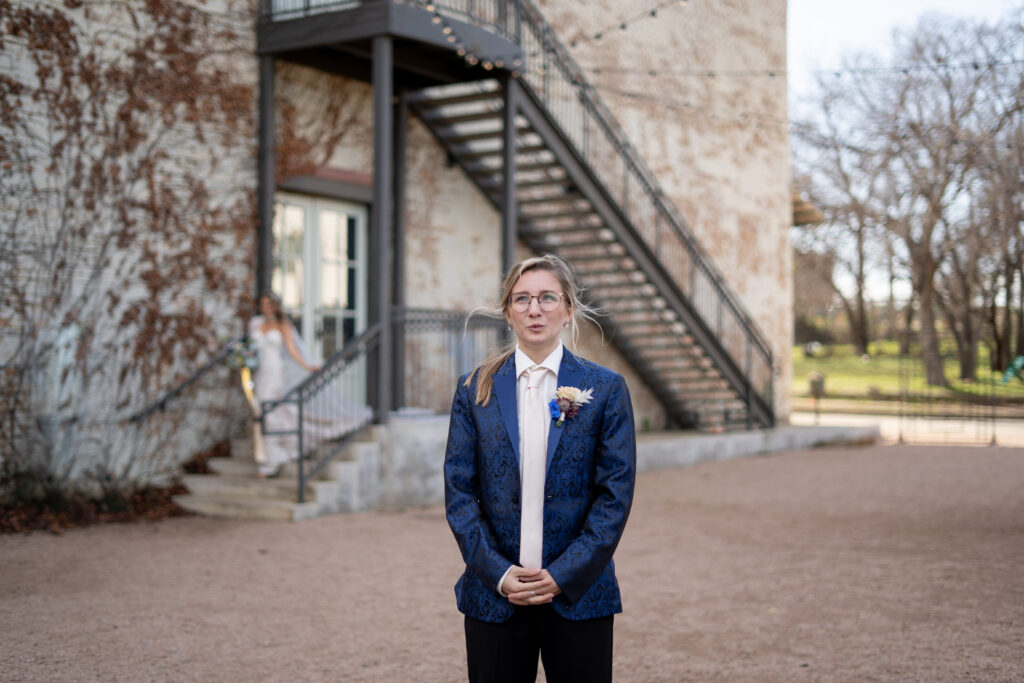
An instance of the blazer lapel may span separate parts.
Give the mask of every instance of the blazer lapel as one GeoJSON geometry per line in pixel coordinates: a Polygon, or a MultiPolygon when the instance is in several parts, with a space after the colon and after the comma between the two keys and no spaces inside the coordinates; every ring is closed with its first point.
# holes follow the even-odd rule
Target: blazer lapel
{"type": "Polygon", "coordinates": [[[519,462],[519,435],[516,384],[515,365],[514,354],[505,362],[494,376],[493,387],[503,422],[508,434],[516,461],[519,462]]]}
{"type": "MultiPolygon", "coordinates": [[[[582,377],[582,367],[578,359],[567,349],[563,349],[563,355],[558,374],[557,387],[570,386],[579,386],[579,382],[582,377]]],[[[545,472],[550,468],[552,459],[561,437],[569,423],[564,421],[561,427],[556,426],[557,419],[552,417],[548,438],[545,472]]]]}

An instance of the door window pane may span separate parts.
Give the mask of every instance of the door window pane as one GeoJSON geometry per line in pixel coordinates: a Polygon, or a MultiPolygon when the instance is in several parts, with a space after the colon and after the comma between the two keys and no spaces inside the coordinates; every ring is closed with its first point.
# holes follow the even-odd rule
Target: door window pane
{"type": "Polygon", "coordinates": [[[349,216],[347,223],[347,243],[346,258],[350,261],[357,261],[357,219],[353,216],[349,216]]]}
{"type": "Polygon", "coordinates": [[[282,193],[276,204],[273,229],[274,243],[274,259],[271,277],[273,290],[281,296],[286,312],[295,319],[296,325],[314,358],[322,362],[340,349],[366,326],[365,254],[366,208],[330,200],[282,193]]]}
{"type": "Polygon", "coordinates": [[[275,206],[275,218],[273,226],[274,246],[274,260],[271,281],[272,290],[281,297],[284,308],[293,311],[301,310],[304,289],[303,246],[306,211],[302,206],[281,202],[275,206]]]}
{"type": "Polygon", "coordinates": [[[326,359],[332,355],[341,347],[343,340],[339,339],[338,331],[339,321],[337,317],[326,313],[322,318],[323,332],[322,338],[323,358],[326,359]]]}

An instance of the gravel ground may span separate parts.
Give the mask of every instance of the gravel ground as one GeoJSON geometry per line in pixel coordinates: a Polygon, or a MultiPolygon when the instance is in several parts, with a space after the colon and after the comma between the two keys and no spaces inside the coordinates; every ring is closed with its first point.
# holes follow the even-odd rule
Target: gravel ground
{"type": "MultiPolygon", "coordinates": [[[[882,446],[809,450],[641,474],[634,511],[616,557],[626,611],[616,618],[615,672],[617,681],[974,681],[1024,681],[1024,449],[882,446]]],[[[462,681],[465,676],[461,621],[451,591],[461,563],[440,508],[340,516],[301,524],[233,522],[192,517],[152,523],[95,527],[64,533],[0,537],[0,675],[2,681],[295,681],[462,681]]]]}

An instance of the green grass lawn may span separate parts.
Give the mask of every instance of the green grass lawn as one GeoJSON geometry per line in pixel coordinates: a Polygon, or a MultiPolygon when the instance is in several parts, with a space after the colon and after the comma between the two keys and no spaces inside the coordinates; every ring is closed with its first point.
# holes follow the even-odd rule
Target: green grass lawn
{"type": "MultiPolygon", "coordinates": [[[[870,346],[871,355],[864,358],[857,356],[852,345],[835,345],[823,347],[820,357],[807,358],[799,346],[793,347],[793,395],[797,397],[810,397],[809,374],[815,371],[825,375],[825,391],[827,396],[858,397],[868,398],[873,394],[896,397],[901,391],[900,366],[897,341],[875,343],[870,346]]],[[[978,366],[978,382],[964,382],[959,380],[959,364],[951,352],[945,360],[945,374],[951,385],[949,391],[951,398],[959,393],[993,393],[997,396],[1024,398],[1024,382],[1014,377],[1007,384],[1001,384],[1001,373],[990,373],[987,350],[982,346],[978,366]],[[987,383],[993,381],[995,387],[990,389],[987,383]]],[[[913,377],[913,386],[923,389],[923,374],[919,355],[916,351],[912,359],[904,359],[903,373],[913,377]]],[[[932,387],[929,392],[934,393],[942,390],[932,387]]]]}

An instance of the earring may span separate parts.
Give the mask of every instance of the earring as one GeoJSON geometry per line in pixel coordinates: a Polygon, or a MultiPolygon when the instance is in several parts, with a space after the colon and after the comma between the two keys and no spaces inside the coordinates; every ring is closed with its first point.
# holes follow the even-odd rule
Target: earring
{"type": "Polygon", "coordinates": [[[511,332],[512,330],[512,328],[510,324],[507,324],[507,331],[511,332]]]}
{"type": "Polygon", "coordinates": [[[563,322],[563,327],[567,329],[568,329],[569,325],[569,321],[568,320],[563,322]]]}

